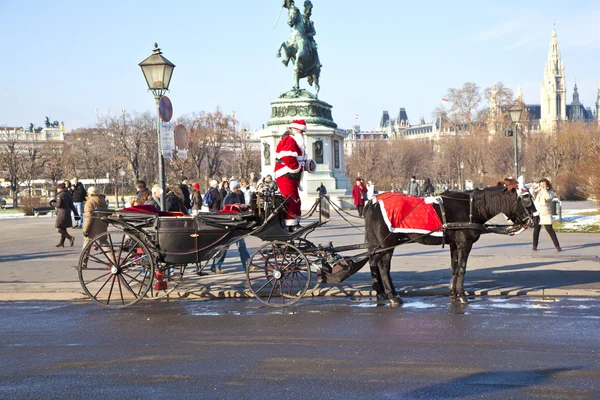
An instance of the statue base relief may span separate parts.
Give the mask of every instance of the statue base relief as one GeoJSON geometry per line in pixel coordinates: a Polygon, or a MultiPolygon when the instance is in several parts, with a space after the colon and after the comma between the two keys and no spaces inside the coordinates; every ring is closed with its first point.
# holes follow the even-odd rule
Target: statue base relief
{"type": "Polygon", "coordinates": [[[271,174],[274,179],[275,153],[278,142],[294,119],[304,119],[307,125],[306,140],[306,149],[307,157],[315,160],[318,169],[313,173],[304,172],[302,177],[300,194],[303,209],[309,209],[318,197],[318,188],[322,183],[327,190],[327,194],[335,204],[342,206],[342,196],[346,196],[350,190],[350,179],[345,175],[344,150],[344,140],[347,134],[344,130],[338,129],[331,115],[332,105],[318,99],[311,93],[302,89],[287,92],[271,103],[271,117],[267,123],[267,127],[258,133],[261,139],[261,176],[271,174]]]}

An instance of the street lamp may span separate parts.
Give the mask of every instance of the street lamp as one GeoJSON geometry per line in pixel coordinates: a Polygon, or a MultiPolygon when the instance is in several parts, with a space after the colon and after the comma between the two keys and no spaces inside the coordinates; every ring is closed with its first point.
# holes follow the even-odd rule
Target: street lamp
{"type": "Polygon", "coordinates": [[[461,186],[461,190],[463,190],[465,189],[464,176],[464,164],[461,160],[459,167],[460,165],[460,178],[459,176],[461,186]]]}
{"type": "Polygon", "coordinates": [[[518,124],[520,120],[522,112],[523,111],[519,103],[515,103],[509,110],[510,117],[514,125],[514,134],[513,132],[514,140],[514,178],[517,179],[519,171],[518,160],[518,124]]]}
{"type": "Polygon", "coordinates": [[[478,188],[481,188],[481,173],[482,171],[480,167],[477,172],[478,172],[478,188]]]}
{"type": "Polygon", "coordinates": [[[173,64],[163,56],[157,43],[155,43],[152,55],[145,59],[139,64],[146,80],[149,90],[153,93],[156,103],[158,116],[157,131],[158,142],[159,182],[161,190],[160,198],[161,202],[160,206],[162,211],[165,211],[166,201],[166,187],[165,182],[164,159],[163,153],[161,148],[160,133],[160,122],[159,103],[160,99],[165,93],[169,91],[169,85],[175,65],[173,64]]]}

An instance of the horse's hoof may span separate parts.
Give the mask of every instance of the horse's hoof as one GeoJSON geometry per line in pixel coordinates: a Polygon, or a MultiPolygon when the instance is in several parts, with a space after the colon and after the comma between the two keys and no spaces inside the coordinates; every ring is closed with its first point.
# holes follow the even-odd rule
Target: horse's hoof
{"type": "Polygon", "coordinates": [[[461,304],[468,304],[468,300],[467,300],[466,296],[463,295],[456,297],[455,301],[461,304]]]}
{"type": "Polygon", "coordinates": [[[390,306],[397,307],[403,304],[403,301],[398,297],[393,297],[389,299],[389,302],[390,306]]]}
{"type": "Polygon", "coordinates": [[[277,52],[276,57],[279,58],[281,57],[281,52],[277,52]]]}

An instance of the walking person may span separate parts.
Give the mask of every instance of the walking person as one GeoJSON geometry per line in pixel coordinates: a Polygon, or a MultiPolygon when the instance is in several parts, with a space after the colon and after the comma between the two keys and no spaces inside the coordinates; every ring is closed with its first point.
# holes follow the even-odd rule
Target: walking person
{"type": "Polygon", "coordinates": [[[431,196],[435,194],[435,188],[433,184],[431,182],[430,178],[425,178],[424,182],[423,193],[424,196],[431,196]]]}
{"type": "Polygon", "coordinates": [[[256,192],[256,190],[254,186],[250,184],[249,183],[244,177],[240,182],[241,186],[241,190],[244,196],[244,204],[250,204],[251,202],[252,194],[256,192]]]}
{"type": "MultiPolygon", "coordinates": [[[[231,181],[232,192],[223,200],[223,205],[234,204],[246,204],[244,194],[241,190],[241,184],[237,181],[231,181]]],[[[218,274],[223,274],[222,265],[226,257],[228,247],[226,248],[214,256],[211,272],[218,274]]],[[[250,256],[247,250],[245,241],[243,238],[236,242],[236,243],[240,256],[240,260],[245,271],[247,267],[250,256]]]]}
{"type": "Polygon", "coordinates": [[[191,198],[187,178],[183,177],[181,183],[179,184],[179,188],[181,192],[183,201],[183,207],[186,209],[185,214],[190,214],[192,210],[191,198]]]}
{"type": "Polygon", "coordinates": [[[77,215],[81,217],[79,220],[76,220],[73,229],[82,229],[84,220],[84,204],[87,199],[87,193],[82,183],[81,183],[76,176],[73,180],[72,199],[74,207],[77,211],[77,215]]]}
{"type": "Polygon", "coordinates": [[[218,181],[214,180],[210,180],[210,188],[204,196],[203,200],[205,204],[208,208],[210,212],[217,212],[222,209],[222,203],[221,192],[218,186],[219,186],[218,181]]]}
{"type": "Polygon", "coordinates": [[[57,193],[56,200],[51,201],[51,203],[56,209],[56,215],[55,226],[58,230],[58,232],[61,236],[59,243],[55,247],[60,248],[64,247],[65,240],[69,241],[72,248],[75,238],[68,233],[67,228],[71,228],[73,225],[71,216],[71,212],[74,213],[76,222],[80,218],[73,204],[71,194],[66,189],[65,183],[59,183],[57,186],[57,193]]]}
{"type": "Polygon", "coordinates": [[[374,183],[370,180],[367,183],[367,200],[373,200],[376,196],[378,193],[376,188],[375,187],[374,183]]]}
{"type": "MultiPolygon", "coordinates": [[[[83,225],[84,247],[88,243],[90,239],[98,235],[107,231],[108,224],[101,219],[101,217],[97,217],[93,215],[94,211],[99,210],[107,210],[108,208],[106,201],[106,197],[102,194],[98,194],[95,187],[89,187],[87,193],[89,197],[85,204],[84,211],[85,221],[83,225]]],[[[106,235],[99,241],[102,243],[106,242],[106,235]]]]}
{"type": "Polygon", "coordinates": [[[352,195],[354,202],[354,204],[357,208],[359,215],[359,217],[363,218],[363,214],[365,199],[367,193],[367,189],[361,177],[357,177],[352,191],[352,195]]]}
{"type": "Polygon", "coordinates": [[[533,244],[532,251],[537,251],[541,226],[544,226],[550,237],[558,253],[562,251],[556,234],[552,226],[551,203],[555,193],[552,190],[552,186],[549,180],[544,178],[540,180],[538,184],[533,186],[533,193],[535,206],[540,215],[539,223],[534,224],[533,237],[533,244]]]}
{"type": "MultiPolygon", "coordinates": [[[[160,200],[162,190],[160,186],[156,184],[152,187],[151,194],[143,204],[140,200],[140,204],[141,204],[153,205],[157,212],[161,210],[161,198],[160,200]]],[[[147,196],[142,196],[145,197],[147,196]]]]}
{"type": "Polygon", "coordinates": [[[224,205],[222,202],[231,191],[229,181],[225,180],[223,180],[220,187],[219,192],[221,201],[220,206],[221,204],[221,208],[218,209],[221,210],[224,205]]]}
{"type": "Polygon", "coordinates": [[[198,182],[194,182],[192,186],[191,199],[192,205],[192,209],[191,213],[192,215],[196,215],[200,212],[203,205],[203,197],[201,191],[200,186],[198,182]]]}
{"type": "Polygon", "coordinates": [[[413,175],[410,180],[407,190],[408,195],[413,196],[420,197],[421,195],[421,189],[419,184],[416,179],[416,176],[413,175]]]}
{"type": "Polygon", "coordinates": [[[322,182],[318,188],[317,189],[317,193],[319,194],[319,198],[320,197],[326,196],[327,192],[327,190],[325,186],[324,186],[322,182]]]}

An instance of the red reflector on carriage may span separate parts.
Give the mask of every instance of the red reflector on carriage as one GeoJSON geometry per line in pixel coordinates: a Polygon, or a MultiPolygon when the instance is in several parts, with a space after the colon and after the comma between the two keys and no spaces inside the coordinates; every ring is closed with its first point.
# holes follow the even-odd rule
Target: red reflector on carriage
{"type": "Polygon", "coordinates": [[[166,290],[168,287],[168,282],[165,280],[158,280],[154,282],[154,290],[166,290]]]}

